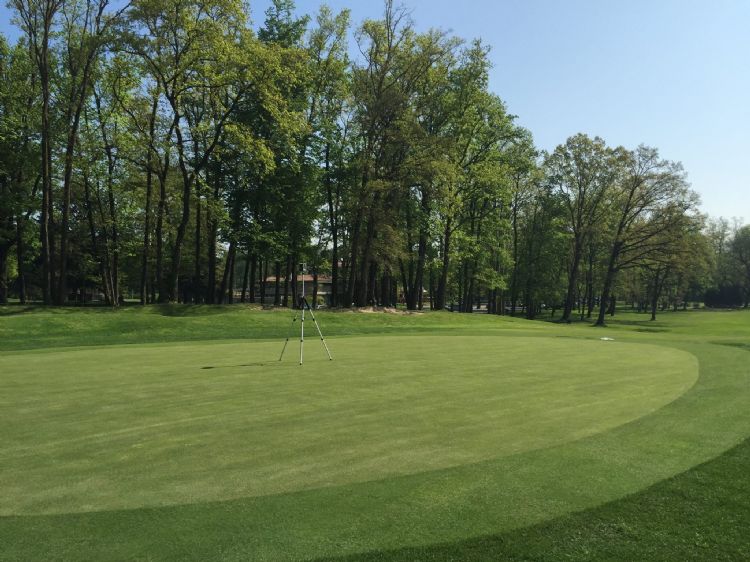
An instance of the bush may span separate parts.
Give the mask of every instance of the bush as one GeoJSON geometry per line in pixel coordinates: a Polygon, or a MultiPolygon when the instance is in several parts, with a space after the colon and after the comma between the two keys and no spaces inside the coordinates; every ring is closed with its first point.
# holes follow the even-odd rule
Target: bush
{"type": "Polygon", "coordinates": [[[716,288],[711,288],[706,291],[704,298],[705,306],[713,308],[729,308],[742,306],[744,302],[742,288],[737,285],[729,285],[716,288]]]}

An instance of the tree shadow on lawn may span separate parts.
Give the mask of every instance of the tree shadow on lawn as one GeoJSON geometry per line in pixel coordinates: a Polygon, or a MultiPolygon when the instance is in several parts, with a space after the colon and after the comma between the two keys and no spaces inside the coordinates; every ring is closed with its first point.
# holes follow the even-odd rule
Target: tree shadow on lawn
{"type": "Polygon", "coordinates": [[[750,343],[744,342],[718,342],[720,346],[721,345],[745,350],[750,351],[750,343]]]}
{"type": "Polygon", "coordinates": [[[34,311],[36,307],[28,305],[16,305],[11,304],[0,306],[0,317],[12,316],[24,314],[34,311]]]}
{"type": "Polygon", "coordinates": [[[643,560],[750,560],[750,535],[746,531],[750,522],[750,481],[747,477],[747,468],[750,464],[750,438],[718,457],[627,497],[590,509],[560,517],[525,528],[448,543],[360,553],[346,556],[317,558],[314,562],[397,561],[401,562],[470,560],[474,561],[643,560]]]}
{"type": "Polygon", "coordinates": [[[159,304],[154,306],[149,311],[163,316],[174,317],[183,317],[210,316],[222,314],[227,312],[227,306],[234,306],[232,305],[206,305],[184,304],[159,304]]]}

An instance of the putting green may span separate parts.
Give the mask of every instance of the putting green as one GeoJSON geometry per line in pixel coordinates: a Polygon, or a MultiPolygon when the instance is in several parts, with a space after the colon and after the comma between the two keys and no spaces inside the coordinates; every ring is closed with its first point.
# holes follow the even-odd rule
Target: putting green
{"type": "MultiPolygon", "coordinates": [[[[0,359],[3,385],[0,456],[4,468],[0,473],[0,515],[55,514],[203,503],[238,498],[257,498],[361,484],[461,467],[476,467],[487,461],[506,458],[508,468],[526,455],[605,432],[654,412],[686,392],[698,378],[698,362],[692,354],[672,348],[645,344],[564,338],[475,336],[401,336],[341,338],[331,342],[336,361],[327,362],[318,340],[307,340],[305,366],[297,365],[297,344],[293,341],[282,364],[276,361],[279,343],[192,343],[188,345],[125,346],[58,351],[6,353],[0,359]]],[[[481,471],[466,478],[471,487],[481,482],[481,471]]]]}

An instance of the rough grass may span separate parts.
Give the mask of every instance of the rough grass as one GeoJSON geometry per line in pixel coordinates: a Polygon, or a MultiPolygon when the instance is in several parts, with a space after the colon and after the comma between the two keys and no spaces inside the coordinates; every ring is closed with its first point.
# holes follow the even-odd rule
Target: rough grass
{"type": "MultiPolygon", "coordinates": [[[[57,347],[239,339],[246,340],[270,339],[277,340],[287,337],[292,316],[288,310],[264,310],[256,306],[156,305],[143,308],[133,306],[118,310],[103,307],[93,308],[53,308],[12,306],[0,307],[0,351],[57,347]]],[[[327,336],[348,335],[421,333],[425,331],[450,333],[460,329],[464,333],[483,333],[487,330],[521,329],[536,331],[544,330],[544,325],[517,319],[501,319],[485,315],[474,315],[417,313],[413,314],[342,312],[317,312],[327,336]]]]}
{"type": "Polygon", "coordinates": [[[320,314],[337,361],[325,362],[314,338],[307,343],[309,361],[300,370],[290,355],[287,366],[272,366],[279,343],[226,342],[154,345],[159,342],[285,336],[289,315],[268,311],[162,307],[118,312],[33,310],[18,315],[13,307],[0,310],[0,333],[28,350],[0,356],[1,470],[0,559],[220,559],[227,560],[336,558],[376,560],[747,559],[750,509],[746,471],[750,447],[743,441],[750,432],[750,390],[748,368],[749,314],[690,312],[663,315],[656,325],[633,313],[606,330],[457,314],[392,315],[320,314]],[[86,348],[123,341],[137,345],[86,348]],[[698,360],[700,378],[689,375],[698,360]],[[52,342],[68,350],[45,350],[52,342]],[[638,332],[653,326],[663,332],[638,332]]]}

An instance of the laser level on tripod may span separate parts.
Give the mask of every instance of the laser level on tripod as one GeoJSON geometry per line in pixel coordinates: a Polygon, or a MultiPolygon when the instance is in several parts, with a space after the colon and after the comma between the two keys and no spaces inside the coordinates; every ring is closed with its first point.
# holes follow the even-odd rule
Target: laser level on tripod
{"type": "Polygon", "coordinates": [[[303,365],[304,347],[304,331],[305,311],[309,313],[320,337],[321,342],[330,361],[334,360],[333,359],[319,325],[316,319],[312,308],[306,298],[305,289],[305,285],[306,263],[299,263],[299,272],[302,278],[302,289],[297,301],[297,305],[290,328],[278,361],[282,360],[298,317],[300,318],[300,333],[299,364],[303,365]]]}

